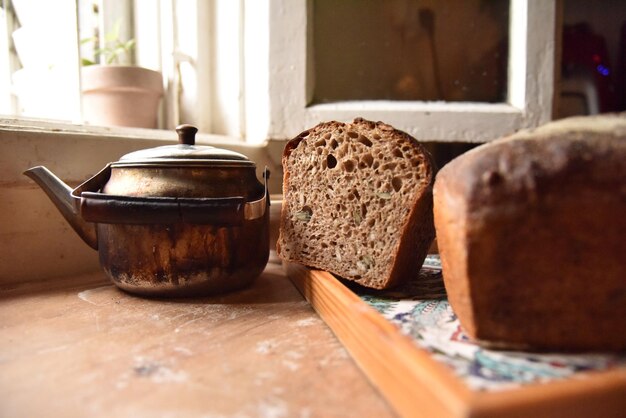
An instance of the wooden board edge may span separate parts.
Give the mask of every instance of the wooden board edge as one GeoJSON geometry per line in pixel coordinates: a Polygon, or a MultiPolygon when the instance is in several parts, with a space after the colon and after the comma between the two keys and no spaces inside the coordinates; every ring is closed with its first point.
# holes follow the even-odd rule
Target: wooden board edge
{"type": "Polygon", "coordinates": [[[535,384],[514,389],[489,392],[472,391],[444,365],[438,362],[425,350],[421,349],[409,338],[399,333],[397,327],[389,322],[329,273],[321,270],[313,270],[295,263],[285,263],[287,274],[297,288],[331,329],[372,383],[385,397],[402,417],[435,417],[514,418],[521,417],[542,416],[575,418],[592,416],[613,417],[626,417],[626,369],[602,372],[581,373],[577,378],[535,384]]]}
{"type": "Polygon", "coordinates": [[[585,372],[574,378],[530,385],[516,389],[506,390],[499,392],[480,393],[473,400],[471,409],[473,418],[501,418],[544,417],[583,418],[588,417],[621,418],[626,417],[626,369],[599,372],[585,372]]]}
{"type": "Polygon", "coordinates": [[[335,334],[373,385],[381,392],[399,414],[406,417],[457,417],[466,416],[469,397],[471,396],[469,389],[461,382],[443,365],[433,360],[427,352],[418,348],[410,338],[400,334],[395,326],[387,321],[329,273],[318,270],[312,270],[294,263],[286,263],[287,275],[298,289],[335,334]]]}

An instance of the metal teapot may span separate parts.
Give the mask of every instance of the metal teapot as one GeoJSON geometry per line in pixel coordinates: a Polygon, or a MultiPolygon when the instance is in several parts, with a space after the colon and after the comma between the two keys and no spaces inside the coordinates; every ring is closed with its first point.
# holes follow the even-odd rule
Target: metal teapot
{"type": "Polygon", "coordinates": [[[148,296],[197,296],[225,292],[248,286],[263,270],[269,257],[269,193],[267,187],[269,172],[264,170],[264,185],[256,179],[255,164],[242,154],[209,146],[195,146],[196,127],[182,125],[176,128],[180,143],[133,152],[108,165],[94,176],[73,190],[43,166],[35,167],[23,173],[31,178],[45,191],[68,222],[87,244],[98,251],[101,266],[115,284],[126,291],[148,296]]]}

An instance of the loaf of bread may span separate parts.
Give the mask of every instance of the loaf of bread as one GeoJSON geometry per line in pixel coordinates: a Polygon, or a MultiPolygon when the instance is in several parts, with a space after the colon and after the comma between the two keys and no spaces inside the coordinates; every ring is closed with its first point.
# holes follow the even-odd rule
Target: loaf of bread
{"type": "Polygon", "coordinates": [[[364,286],[379,289],[388,288],[417,275],[434,237],[432,206],[433,163],[429,153],[413,137],[381,122],[373,122],[358,118],[352,123],[330,122],[322,123],[302,133],[288,143],[285,148],[282,161],[284,173],[283,190],[283,202],[277,251],[283,259],[328,271],[364,286]]]}
{"type": "Polygon", "coordinates": [[[452,161],[438,172],[434,189],[434,214],[445,285],[451,305],[468,334],[480,341],[505,347],[563,350],[585,350],[626,349],[626,114],[561,120],[478,147],[452,161]]]}

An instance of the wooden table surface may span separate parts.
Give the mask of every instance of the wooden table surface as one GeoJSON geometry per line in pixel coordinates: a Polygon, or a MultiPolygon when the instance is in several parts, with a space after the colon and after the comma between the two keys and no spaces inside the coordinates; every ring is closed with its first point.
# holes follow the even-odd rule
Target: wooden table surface
{"type": "Polygon", "coordinates": [[[132,296],[109,284],[103,273],[55,281],[45,287],[40,284],[0,290],[0,417],[34,417],[38,416],[89,417],[159,416],[172,417],[390,417],[395,415],[386,402],[364,376],[332,333],[286,277],[276,259],[272,259],[262,276],[249,289],[217,297],[188,300],[152,300],[132,296]]]}

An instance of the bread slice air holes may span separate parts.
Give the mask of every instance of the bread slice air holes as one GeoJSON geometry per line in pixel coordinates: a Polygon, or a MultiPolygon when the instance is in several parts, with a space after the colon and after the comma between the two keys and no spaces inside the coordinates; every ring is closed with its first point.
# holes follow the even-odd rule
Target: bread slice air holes
{"type": "Polygon", "coordinates": [[[372,141],[368,139],[368,138],[362,135],[359,135],[357,141],[360,143],[366,146],[366,147],[370,147],[373,145],[372,141]]]}
{"type": "Polygon", "coordinates": [[[343,171],[349,172],[353,172],[355,170],[356,166],[354,161],[350,159],[346,160],[345,159],[342,163],[342,167],[343,171]]]}
{"type": "Polygon", "coordinates": [[[347,209],[346,206],[340,203],[337,203],[335,207],[335,208],[337,212],[341,212],[347,209]]]}
{"type": "Polygon", "coordinates": [[[367,216],[367,205],[365,203],[361,203],[360,212],[363,219],[364,217],[364,220],[367,216]]]}
{"type": "Polygon", "coordinates": [[[336,167],[337,165],[337,160],[332,154],[328,154],[326,158],[326,167],[330,169],[332,169],[336,167]]]}
{"type": "Polygon", "coordinates": [[[366,153],[361,157],[359,165],[359,168],[368,168],[373,166],[374,160],[373,155],[372,157],[371,153],[366,153]]]}

